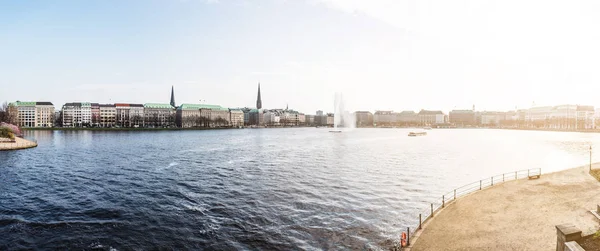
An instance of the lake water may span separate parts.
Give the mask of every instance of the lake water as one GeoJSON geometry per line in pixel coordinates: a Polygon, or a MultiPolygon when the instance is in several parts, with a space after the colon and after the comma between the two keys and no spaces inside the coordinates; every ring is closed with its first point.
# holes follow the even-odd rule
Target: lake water
{"type": "Polygon", "coordinates": [[[407,226],[415,226],[419,213],[426,212],[431,202],[437,202],[441,195],[459,186],[497,174],[530,168],[540,168],[545,173],[587,164],[589,160],[589,145],[599,145],[600,134],[473,129],[442,129],[429,131],[425,137],[407,137],[408,129],[360,129],[338,134],[315,128],[261,129],[193,131],[119,132],[63,131],[28,131],[25,137],[38,140],[39,148],[0,153],[0,250],[24,249],[171,250],[243,250],[388,249],[407,226]]]}

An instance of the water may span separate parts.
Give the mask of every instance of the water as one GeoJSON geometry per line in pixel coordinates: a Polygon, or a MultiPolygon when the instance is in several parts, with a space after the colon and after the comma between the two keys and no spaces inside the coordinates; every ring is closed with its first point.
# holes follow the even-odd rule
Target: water
{"type": "Polygon", "coordinates": [[[273,129],[157,132],[49,132],[45,131],[27,132],[27,137],[37,139],[40,147],[16,152],[0,152],[0,250],[26,249],[125,250],[171,249],[178,250],[209,250],[388,249],[406,227],[415,225],[419,213],[423,212],[444,193],[458,186],[497,174],[521,169],[541,167],[545,173],[586,164],[589,160],[588,145],[600,143],[600,134],[496,130],[431,130],[426,137],[407,137],[408,129],[357,129],[351,132],[338,134],[329,133],[327,129],[304,128],[300,129],[273,129]]]}

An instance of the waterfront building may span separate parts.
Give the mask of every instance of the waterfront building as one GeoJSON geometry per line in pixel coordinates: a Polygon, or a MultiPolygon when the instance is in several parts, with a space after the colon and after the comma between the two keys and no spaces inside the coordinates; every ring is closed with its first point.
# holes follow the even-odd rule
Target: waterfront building
{"type": "Polygon", "coordinates": [[[295,126],[299,125],[299,112],[292,110],[286,110],[288,109],[281,111],[280,119],[280,123],[284,126],[295,126]]]}
{"type": "Polygon", "coordinates": [[[251,109],[249,112],[249,125],[261,126],[265,125],[264,116],[264,111],[261,109],[251,109]]]}
{"type": "Polygon", "coordinates": [[[421,110],[418,114],[419,120],[419,124],[424,126],[428,126],[442,124],[446,123],[446,117],[444,113],[440,111],[421,110]]]}
{"type": "Polygon", "coordinates": [[[99,104],[100,117],[99,126],[103,128],[111,128],[115,126],[116,124],[116,108],[114,104],[99,104]]]}
{"type": "Polygon", "coordinates": [[[329,126],[334,126],[335,119],[334,118],[334,114],[332,113],[327,113],[326,118],[326,125],[329,126]]]}
{"type": "Polygon", "coordinates": [[[321,110],[317,110],[319,111],[316,111],[316,116],[323,116],[324,114],[325,113],[321,110]]]}
{"type": "Polygon", "coordinates": [[[229,110],[218,105],[198,104],[181,104],[176,111],[176,123],[178,127],[186,128],[197,127],[205,127],[224,126],[228,126],[230,117],[229,110]]]}
{"type": "Polygon", "coordinates": [[[130,118],[128,127],[134,127],[136,128],[140,127],[144,127],[144,105],[142,104],[129,104],[129,114],[130,118]]]}
{"type": "Polygon", "coordinates": [[[374,122],[374,118],[372,113],[368,111],[357,111],[355,112],[356,122],[356,126],[359,127],[372,127],[374,122]]]}
{"type": "Polygon", "coordinates": [[[305,115],[305,125],[308,126],[313,126],[317,125],[315,123],[315,115],[305,115]]]}
{"type": "MultiPolygon", "coordinates": [[[[151,103],[147,103],[143,105],[144,109],[144,126],[152,128],[160,128],[171,127],[175,126],[175,108],[170,104],[151,103]]],[[[171,100],[174,101],[174,98],[171,100]]]]}
{"type": "Polygon", "coordinates": [[[91,124],[94,128],[95,127],[99,126],[100,122],[100,105],[97,103],[91,103],[91,124]]]}
{"type": "Polygon", "coordinates": [[[263,115],[264,119],[264,124],[268,126],[276,126],[280,125],[281,119],[280,114],[281,113],[276,110],[266,110],[263,115]]]}
{"type": "Polygon", "coordinates": [[[375,126],[388,126],[395,125],[397,121],[396,120],[396,115],[392,112],[394,111],[377,111],[374,113],[373,120],[375,126]]]}
{"type": "Polygon", "coordinates": [[[577,108],[577,113],[576,128],[577,130],[584,129],[593,129],[594,125],[594,115],[595,111],[593,106],[582,106],[578,105],[577,108]]]}
{"type": "Polygon", "coordinates": [[[506,113],[502,112],[487,111],[485,112],[481,112],[481,125],[486,126],[490,126],[494,127],[499,126],[501,122],[505,120],[505,117],[506,113]]]}
{"type": "MultiPolygon", "coordinates": [[[[473,126],[477,125],[476,113],[472,110],[453,110],[449,112],[449,123],[462,127],[469,126],[473,126]]],[[[492,118],[490,119],[496,119],[494,118],[496,117],[492,118]]],[[[488,119],[489,117],[485,118],[488,119]]]]}
{"type": "Polygon", "coordinates": [[[11,103],[9,107],[9,113],[16,114],[14,121],[16,125],[23,127],[53,127],[54,123],[54,116],[55,110],[54,105],[50,102],[26,102],[16,101],[18,102],[11,103]]]}
{"type": "Polygon", "coordinates": [[[244,125],[250,125],[250,113],[251,109],[247,107],[241,109],[244,114],[244,125]]]}
{"type": "Polygon", "coordinates": [[[297,114],[298,120],[298,125],[302,125],[302,126],[306,125],[306,115],[303,113],[299,113],[297,114]]]}
{"type": "Polygon", "coordinates": [[[595,110],[593,122],[593,128],[596,129],[600,128],[600,108],[596,108],[595,110]]]}
{"type": "Polygon", "coordinates": [[[64,104],[62,109],[63,115],[63,127],[85,127],[90,126],[92,114],[91,109],[91,103],[87,102],[75,102],[69,103],[64,104]]]}
{"type": "Polygon", "coordinates": [[[242,126],[245,124],[244,117],[244,112],[240,109],[229,109],[230,117],[230,122],[232,126],[237,127],[242,126]]]}
{"type": "Polygon", "coordinates": [[[553,107],[550,112],[548,124],[548,128],[557,129],[574,129],[576,124],[577,114],[577,105],[559,105],[553,107]]]}
{"type": "Polygon", "coordinates": [[[418,114],[413,111],[403,111],[399,113],[396,113],[396,119],[398,124],[405,125],[414,125],[418,124],[419,119],[418,118],[418,114]]]}
{"type": "Polygon", "coordinates": [[[116,105],[115,103],[116,113],[116,125],[119,127],[129,127],[130,123],[130,104],[118,103],[116,105]]]}
{"type": "Polygon", "coordinates": [[[210,127],[218,127],[229,126],[230,124],[230,116],[231,118],[230,112],[228,108],[224,108],[220,106],[217,106],[213,107],[207,108],[201,110],[209,110],[209,115],[210,127]]]}
{"type": "Polygon", "coordinates": [[[36,117],[36,102],[22,102],[18,101],[14,103],[13,103],[17,109],[17,125],[23,127],[35,127],[36,117]]]}
{"type": "Polygon", "coordinates": [[[35,113],[36,118],[35,127],[53,127],[54,125],[54,117],[55,109],[54,105],[50,102],[36,102],[36,115],[35,113]]]}

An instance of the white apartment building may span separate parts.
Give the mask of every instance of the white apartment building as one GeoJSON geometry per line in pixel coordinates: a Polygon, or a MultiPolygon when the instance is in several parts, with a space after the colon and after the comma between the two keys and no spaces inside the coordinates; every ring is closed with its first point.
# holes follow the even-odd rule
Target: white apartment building
{"type": "Polygon", "coordinates": [[[231,125],[235,127],[242,126],[244,125],[244,113],[242,110],[238,109],[231,109],[229,110],[230,114],[230,121],[231,125]]]}
{"type": "Polygon", "coordinates": [[[11,103],[10,106],[15,107],[11,109],[17,113],[17,114],[15,123],[19,126],[24,127],[53,127],[54,123],[55,108],[51,102],[26,102],[16,101],[18,102],[11,103]]]}
{"type": "Polygon", "coordinates": [[[62,108],[63,114],[63,127],[75,127],[90,126],[92,114],[91,109],[91,103],[87,102],[66,103],[62,108]]]}
{"type": "Polygon", "coordinates": [[[22,102],[18,101],[12,104],[12,105],[16,107],[17,109],[17,125],[21,127],[35,127],[36,121],[36,102],[22,102]]]}

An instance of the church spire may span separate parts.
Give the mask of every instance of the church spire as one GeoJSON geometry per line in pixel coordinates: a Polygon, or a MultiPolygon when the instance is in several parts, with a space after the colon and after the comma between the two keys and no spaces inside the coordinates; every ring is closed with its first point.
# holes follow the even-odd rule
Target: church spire
{"type": "Polygon", "coordinates": [[[258,109],[262,109],[261,90],[260,92],[260,81],[258,84],[258,92],[256,104],[256,108],[258,109]]]}
{"type": "Polygon", "coordinates": [[[174,94],[174,86],[172,86],[171,98],[170,103],[171,106],[176,107],[175,99],[174,94]]]}

